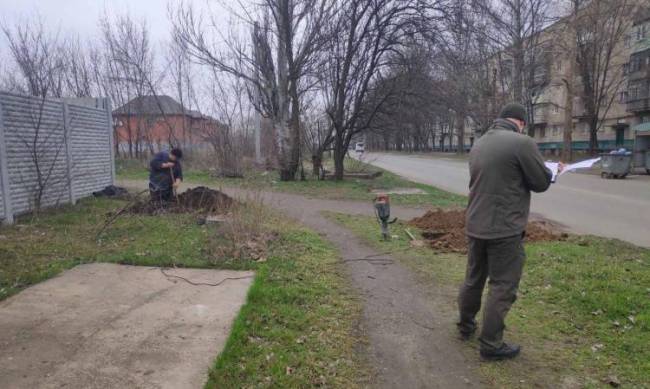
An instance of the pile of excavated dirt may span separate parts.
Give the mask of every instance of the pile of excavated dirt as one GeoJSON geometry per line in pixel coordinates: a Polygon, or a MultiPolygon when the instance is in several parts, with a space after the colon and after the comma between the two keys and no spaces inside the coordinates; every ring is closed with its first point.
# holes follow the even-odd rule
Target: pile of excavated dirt
{"type": "Polygon", "coordinates": [[[219,191],[205,187],[201,186],[188,190],[171,199],[169,202],[163,202],[153,201],[148,198],[136,202],[127,210],[131,213],[138,214],[156,215],[166,213],[193,213],[216,214],[222,214],[228,212],[235,202],[231,197],[219,191]]]}
{"type": "MultiPolygon", "coordinates": [[[[422,236],[430,245],[433,249],[444,252],[448,252],[467,253],[467,240],[465,230],[465,210],[452,210],[450,211],[438,209],[428,212],[421,217],[415,218],[408,223],[422,230],[423,230],[422,236]]],[[[567,234],[554,232],[551,225],[547,222],[541,221],[533,221],[528,224],[526,231],[526,241],[552,241],[565,239],[567,234]]]]}

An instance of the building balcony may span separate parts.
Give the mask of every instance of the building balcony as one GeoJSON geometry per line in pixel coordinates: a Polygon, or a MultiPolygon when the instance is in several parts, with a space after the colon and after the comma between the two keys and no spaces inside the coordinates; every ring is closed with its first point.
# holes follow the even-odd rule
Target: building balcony
{"type": "Polygon", "coordinates": [[[548,84],[550,81],[550,77],[549,72],[545,71],[543,72],[539,72],[534,75],[533,80],[533,86],[542,86],[548,84]]]}
{"type": "Polygon", "coordinates": [[[630,82],[635,81],[650,80],[650,67],[645,66],[643,69],[637,70],[639,71],[630,72],[627,77],[630,82]]]}
{"type": "Polygon", "coordinates": [[[645,112],[650,111],[650,98],[647,97],[643,98],[633,98],[629,97],[627,103],[627,111],[636,113],[641,112],[645,112]]]}
{"type": "Polygon", "coordinates": [[[542,107],[536,106],[533,118],[534,122],[533,124],[537,125],[544,124],[548,122],[548,111],[547,107],[542,107]]]}

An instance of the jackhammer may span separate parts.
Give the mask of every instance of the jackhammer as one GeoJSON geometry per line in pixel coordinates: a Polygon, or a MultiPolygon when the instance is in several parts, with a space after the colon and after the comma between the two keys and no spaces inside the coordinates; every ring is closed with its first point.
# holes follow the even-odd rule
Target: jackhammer
{"type": "Polygon", "coordinates": [[[388,194],[380,194],[375,197],[374,204],[375,212],[378,222],[381,227],[382,238],[385,240],[389,240],[391,236],[389,230],[388,225],[396,222],[398,218],[395,218],[391,221],[389,221],[390,217],[390,200],[388,194]]]}

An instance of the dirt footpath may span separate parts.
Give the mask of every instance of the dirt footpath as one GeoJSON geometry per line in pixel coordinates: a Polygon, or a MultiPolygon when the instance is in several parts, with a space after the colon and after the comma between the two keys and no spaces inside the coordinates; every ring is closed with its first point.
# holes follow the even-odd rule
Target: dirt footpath
{"type": "Polygon", "coordinates": [[[249,277],[243,279],[226,281],[220,286],[194,286],[178,278],[165,276],[158,268],[125,266],[110,264],[89,264],[75,267],[54,278],[36,285],[0,303],[0,388],[198,388],[204,386],[210,366],[224,345],[235,317],[245,299],[252,280],[252,273],[244,272],[185,269],[166,270],[166,274],[181,276],[194,282],[216,283],[227,277],[249,277]]]}
{"type": "MultiPolygon", "coordinates": [[[[457,314],[453,303],[457,292],[455,288],[445,288],[439,285],[422,285],[411,271],[387,255],[382,255],[355,236],[348,230],[323,216],[324,211],[371,216],[375,216],[371,202],[313,199],[298,195],[276,192],[260,192],[229,188],[218,188],[234,198],[262,200],[266,205],[280,210],[292,218],[317,231],[338,247],[344,260],[352,284],[359,292],[364,303],[363,316],[360,328],[370,342],[363,351],[376,373],[368,386],[374,388],[437,388],[446,389],[483,387],[478,371],[478,358],[468,359],[463,352],[463,346],[456,337],[454,324],[457,314]],[[357,260],[365,257],[385,260],[379,261],[357,260]]],[[[409,220],[424,214],[425,210],[407,207],[391,206],[391,214],[402,220],[409,220]]],[[[119,184],[131,188],[143,188],[147,182],[124,180],[119,184]]],[[[188,187],[185,183],[181,190],[188,187]]]]}
{"type": "MultiPolygon", "coordinates": [[[[455,308],[448,303],[455,300],[455,291],[435,285],[421,285],[413,273],[388,255],[382,255],[356,237],[348,230],[323,216],[322,211],[329,211],[370,216],[375,214],[371,203],[308,199],[301,196],[276,193],[266,193],[262,196],[266,202],[320,233],[338,247],[344,260],[352,283],[358,290],[364,302],[363,319],[361,326],[369,341],[366,352],[370,363],[377,372],[369,386],[373,388],[475,388],[483,386],[477,368],[476,359],[470,360],[463,355],[462,344],[456,339],[454,322],[457,315],[455,308]],[[363,258],[372,258],[373,262],[362,260],[363,258]]],[[[424,210],[391,206],[391,213],[403,221],[422,214],[424,210]]],[[[225,191],[234,196],[242,195],[238,190],[225,191]]],[[[379,240],[379,226],[377,232],[379,240]]]]}

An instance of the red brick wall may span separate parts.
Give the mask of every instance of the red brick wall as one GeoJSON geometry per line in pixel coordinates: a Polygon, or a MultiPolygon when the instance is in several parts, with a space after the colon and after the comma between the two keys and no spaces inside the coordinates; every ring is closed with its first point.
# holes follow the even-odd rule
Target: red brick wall
{"type": "Polygon", "coordinates": [[[141,151],[158,151],[169,147],[170,141],[176,146],[198,146],[206,144],[204,140],[210,129],[211,125],[214,129],[215,123],[205,119],[193,119],[188,116],[174,115],[164,117],[160,116],[140,116],[114,115],[115,122],[117,123],[115,140],[119,145],[121,151],[128,151],[129,137],[134,149],[139,141],[141,151]]]}

